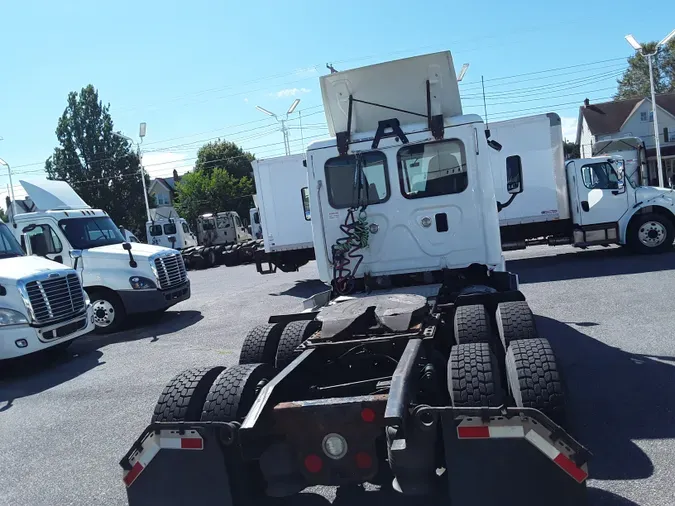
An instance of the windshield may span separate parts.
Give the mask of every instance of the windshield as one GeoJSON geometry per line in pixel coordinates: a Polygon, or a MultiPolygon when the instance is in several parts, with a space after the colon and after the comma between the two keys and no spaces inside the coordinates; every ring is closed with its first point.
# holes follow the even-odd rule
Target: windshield
{"type": "Polygon", "coordinates": [[[118,244],[125,242],[124,238],[115,224],[109,217],[88,217],[63,220],[59,221],[59,226],[66,236],[71,245],[75,249],[87,249],[99,246],[118,244]]]}
{"type": "Polygon", "coordinates": [[[9,258],[25,255],[19,244],[6,225],[0,223],[0,258],[9,258]]]}

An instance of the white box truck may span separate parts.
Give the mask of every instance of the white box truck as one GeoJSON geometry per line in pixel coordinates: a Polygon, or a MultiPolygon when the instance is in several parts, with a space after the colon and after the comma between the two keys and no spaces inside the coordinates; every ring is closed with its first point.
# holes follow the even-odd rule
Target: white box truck
{"type": "Polygon", "coordinates": [[[640,186],[635,171],[640,171],[641,164],[631,158],[630,166],[616,153],[611,155],[569,160],[564,160],[561,121],[556,113],[548,113],[490,124],[491,137],[501,145],[501,150],[490,150],[490,160],[497,199],[503,201],[509,198],[507,179],[503,167],[522,167],[524,192],[500,210],[500,226],[503,250],[523,249],[529,245],[546,244],[553,246],[567,244],[582,248],[589,246],[619,244],[641,253],[659,252],[672,248],[675,237],[675,195],[671,189],[640,186]]]}
{"type": "Polygon", "coordinates": [[[252,161],[256,192],[257,207],[251,210],[251,228],[260,227],[264,248],[259,248],[256,254],[256,266],[259,273],[264,274],[273,273],[278,268],[284,272],[298,271],[299,267],[315,258],[309,204],[309,194],[304,154],[286,156],[252,161]],[[267,264],[267,269],[263,268],[263,264],[267,264]]]}
{"type": "Polygon", "coordinates": [[[147,244],[126,242],[118,227],[104,210],[90,208],[66,182],[41,179],[20,182],[27,194],[27,199],[9,204],[8,214],[12,232],[24,249],[31,248],[33,253],[78,270],[84,287],[92,302],[97,332],[111,332],[118,330],[128,315],[162,311],[190,297],[190,284],[182,257],[177,250],[147,244]]]}
{"type": "Polygon", "coordinates": [[[0,360],[14,358],[44,350],[67,347],[73,340],[94,330],[94,319],[93,308],[76,271],[52,261],[34,256],[26,256],[20,245],[6,224],[0,221],[0,360]]]}

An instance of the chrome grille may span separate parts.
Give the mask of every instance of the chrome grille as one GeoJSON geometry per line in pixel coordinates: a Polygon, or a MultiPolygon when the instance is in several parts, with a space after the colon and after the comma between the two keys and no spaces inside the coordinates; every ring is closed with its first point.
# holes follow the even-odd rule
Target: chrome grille
{"type": "Polygon", "coordinates": [[[78,277],[75,273],[56,277],[46,277],[42,279],[29,281],[25,286],[35,322],[41,324],[59,320],[63,320],[82,313],[85,309],[85,297],[78,277]]]}
{"type": "Polygon", "coordinates": [[[159,281],[159,289],[168,289],[182,284],[186,282],[187,276],[184,262],[180,254],[173,254],[157,257],[154,262],[159,281]]]}

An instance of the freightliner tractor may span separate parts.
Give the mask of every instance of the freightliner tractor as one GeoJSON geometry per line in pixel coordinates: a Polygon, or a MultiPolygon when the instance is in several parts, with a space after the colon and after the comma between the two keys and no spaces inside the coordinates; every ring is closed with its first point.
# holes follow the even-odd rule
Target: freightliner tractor
{"type": "Polygon", "coordinates": [[[83,289],[77,272],[53,261],[30,255],[26,255],[6,224],[0,221],[0,361],[46,350],[59,350],[67,347],[77,338],[94,330],[94,318],[92,305],[83,289]]]}
{"type": "MultiPolygon", "coordinates": [[[[258,505],[267,497],[289,497],[313,485],[356,485],[368,482],[390,487],[420,504],[430,504],[428,498],[442,493],[452,505],[579,505],[585,502],[589,452],[566,431],[563,392],[555,356],[547,340],[538,335],[533,315],[518,287],[518,275],[506,271],[500,241],[498,209],[507,204],[496,202],[489,152],[501,149],[479,116],[463,114],[450,52],[440,52],[322,76],[320,82],[331,140],[312,143],[306,153],[314,245],[320,278],[331,287],[307,300],[303,312],[271,316],[267,324],[253,328],[244,341],[237,366],[195,368],[177,375],[163,390],[149,423],[121,461],[129,505],[258,505]]],[[[503,166],[511,196],[527,190],[517,165],[503,166]]]]}
{"type": "Polygon", "coordinates": [[[190,284],[181,255],[177,250],[147,244],[127,242],[118,227],[104,210],[91,208],[66,182],[43,179],[20,182],[27,194],[25,199],[8,202],[9,228],[24,249],[31,248],[33,254],[62,264],[78,271],[83,286],[92,302],[97,333],[105,333],[118,331],[129,315],[160,312],[190,297],[190,284]]]}

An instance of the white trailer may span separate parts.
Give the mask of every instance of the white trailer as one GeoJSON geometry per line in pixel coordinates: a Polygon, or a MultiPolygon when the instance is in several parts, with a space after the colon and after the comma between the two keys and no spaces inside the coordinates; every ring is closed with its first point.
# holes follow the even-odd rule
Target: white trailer
{"type": "Polygon", "coordinates": [[[257,208],[251,209],[252,223],[252,231],[254,226],[261,226],[264,249],[259,249],[256,255],[256,264],[258,272],[265,274],[276,272],[277,267],[284,272],[297,271],[299,267],[314,259],[314,253],[306,167],[304,154],[252,161],[252,166],[255,180],[257,208]],[[256,224],[256,211],[259,220],[256,224]],[[262,268],[266,262],[267,269],[262,268]]]}
{"type": "Polygon", "coordinates": [[[675,237],[675,196],[672,189],[640,186],[635,173],[640,171],[639,144],[634,150],[627,148],[623,154],[630,153],[630,166],[618,153],[582,159],[564,160],[561,121],[556,113],[548,113],[490,124],[491,137],[502,145],[501,151],[491,150],[490,159],[497,200],[508,198],[508,182],[503,167],[522,167],[524,192],[504,208],[500,208],[500,226],[503,250],[523,249],[529,245],[546,244],[553,246],[567,244],[582,248],[595,245],[621,244],[641,253],[659,252],[671,248],[675,237]]]}

